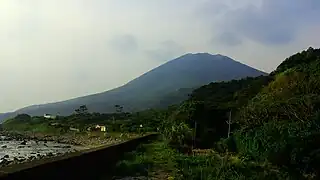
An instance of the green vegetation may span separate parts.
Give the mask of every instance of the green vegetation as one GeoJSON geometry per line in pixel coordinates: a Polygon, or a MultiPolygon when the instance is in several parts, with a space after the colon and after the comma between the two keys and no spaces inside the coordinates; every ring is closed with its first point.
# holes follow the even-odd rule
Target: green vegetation
{"type": "MultiPolygon", "coordinates": [[[[151,109],[142,112],[128,113],[119,110],[112,114],[95,114],[77,115],[77,114],[55,120],[67,125],[84,129],[97,123],[106,125],[110,129],[116,132],[160,132],[163,136],[163,140],[139,148],[136,152],[130,153],[118,165],[118,176],[141,176],[158,177],[158,179],[165,179],[169,177],[176,179],[288,179],[319,179],[320,157],[320,49],[309,49],[288,58],[270,75],[231,81],[210,83],[193,91],[188,100],[162,110],[151,109]],[[205,153],[199,154],[195,150],[202,149],[205,153]]],[[[14,118],[25,124],[34,122],[33,118],[24,116],[14,118]]],[[[4,124],[4,128],[8,128],[12,124],[16,125],[17,120],[9,120],[4,124]]]]}
{"type": "Polygon", "coordinates": [[[223,180],[228,179],[232,180],[237,179],[266,179],[264,180],[273,179],[299,179],[299,177],[288,173],[283,169],[277,167],[269,163],[257,163],[246,159],[242,157],[230,154],[219,154],[213,151],[197,155],[188,155],[180,153],[171,148],[171,146],[165,141],[161,141],[142,146],[134,152],[126,154],[125,159],[117,164],[117,168],[116,177],[138,177],[140,176],[159,179],[175,179],[182,180],[205,179],[215,180],[216,179],[223,180]]]}
{"type": "Polygon", "coordinates": [[[5,130],[14,131],[29,132],[56,133],[60,133],[64,132],[62,127],[61,126],[57,127],[50,126],[50,123],[53,121],[50,121],[42,117],[32,117],[26,114],[21,114],[12,119],[10,119],[4,122],[2,125],[5,130]]]}
{"type": "Polygon", "coordinates": [[[319,179],[320,159],[320,147],[319,143],[320,137],[320,49],[309,49],[288,58],[273,72],[267,76],[209,84],[193,91],[189,99],[178,106],[171,114],[168,119],[162,121],[163,127],[162,131],[164,139],[168,142],[166,148],[172,150],[171,156],[167,157],[167,150],[163,150],[163,155],[155,150],[156,144],[151,145],[144,153],[136,153],[133,162],[139,159],[139,164],[148,164],[149,161],[142,161],[140,157],[150,158],[157,157],[168,161],[151,161],[166,170],[167,164],[161,162],[170,162],[172,169],[167,173],[177,179],[319,179]],[[193,153],[195,148],[205,148],[212,150],[204,155],[197,155],[193,153]],[[228,119],[231,110],[231,134],[228,138],[228,119]]]}
{"type": "Polygon", "coordinates": [[[119,162],[116,169],[116,176],[120,177],[131,176],[144,176],[148,177],[155,176],[161,176],[163,177],[173,173],[175,174],[176,167],[176,163],[174,159],[176,152],[172,149],[163,141],[160,141],[155,143],[146,145],[141,145],[136,151],[132,152],[126,154],[124,160],[119,162]]]}
{"type": "Polygon", "coordinates": [[[15,117],[4,122],[2,125],[5,130],[27,131],[38,132],[55,132],[59,134],[62,133],[68,133],[71,128],[79,129],[80,132],[87,132],[89,128],[93,128],[97,125],[106,126],[108,132],[130,132],[134,133],[139,132],[152,132],[157,131],[158,124],[160,124],[160,121],[165,118],[165,114],[169,114],[167,110],[163,111],[151,109],[135,113],[122,112],[122,107],[118,105],[115,105],[117,112],[108,114],[92,113],[88,113],[85,106],[83,106],[76,110],[75,114],[68,116],[59,116],[54,119],[48,119],[44,117],[36,116],[32,117],[26,114],[21,114],[15,117]],[[143,125],[143,128],[140,128],[140,125],[143,125]],[[152,119],[152,121],[148,120],[152,119]]]}

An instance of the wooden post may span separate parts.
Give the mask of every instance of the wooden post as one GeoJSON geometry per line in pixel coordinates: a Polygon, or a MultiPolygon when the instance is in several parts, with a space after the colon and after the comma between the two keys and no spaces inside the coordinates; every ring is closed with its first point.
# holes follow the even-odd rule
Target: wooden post
{"type": "Polygon", "coordinates": [[[195,128],[194,137],[194,141],[193,139],[194,143],[193,142],[194,146],[196,146],[196,142],[195,144],[196,140],[195,142],[197,130],[197,122],[195,120],[195,128]]]}
{"type": "Polygon", "coordinates": [[[231,117],[231,111],[230,109],[228,120],[227,122],[228,126],[228,139],[230,136],[230,131],[232,122],[231,117]]]}

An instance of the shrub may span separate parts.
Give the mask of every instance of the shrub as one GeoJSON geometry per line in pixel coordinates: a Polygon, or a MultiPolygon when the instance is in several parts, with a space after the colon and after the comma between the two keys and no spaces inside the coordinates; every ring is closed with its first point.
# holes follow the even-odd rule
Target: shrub
{"type": "Polygon", "coordinates": [[[320,144],[317,143],[320,141],[320,125],[318,120],[314,116],[313,120],[306,122],[290,121],[272,122],[266,123],[262,126],[246,131],[240,131],[235,134],[238,149],[241,155],[245,156],[252,160],[260,162],[268,161],[278,166],[296,170],[305,173],[313,172],[318,168],[320,168],[320,160],[318,156],[320,148],[320,144]]]}

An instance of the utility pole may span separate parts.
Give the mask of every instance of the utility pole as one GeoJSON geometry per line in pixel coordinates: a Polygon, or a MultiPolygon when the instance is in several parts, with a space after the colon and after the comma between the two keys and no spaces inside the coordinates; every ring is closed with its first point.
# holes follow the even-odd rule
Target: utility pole
{"type": "Polygon", "coordinates": [[[230,136],[230,131],[232,122],[231,117],[231,111],[230,109],[229,115],[228,119],[229,117],[228,121],[226,121],[228,125],[228,139],[230,136]]]}
{"type": "Polygon", "coordinates": [[[196,145],[196,140],[197,126],[197,121],[195,121],[195,127],[194,140],[194,148],[196,145]]]}
{"type": "Polygon", "coordinates": [[[196,137],[197,127],[197,123],[198,122],[194,121],[194,128],[192,136],[192,154],[194,157],[194,152],[193,151],[196,146],[196,142],[195,144],[196,140],[195,142],[196,137]]]}

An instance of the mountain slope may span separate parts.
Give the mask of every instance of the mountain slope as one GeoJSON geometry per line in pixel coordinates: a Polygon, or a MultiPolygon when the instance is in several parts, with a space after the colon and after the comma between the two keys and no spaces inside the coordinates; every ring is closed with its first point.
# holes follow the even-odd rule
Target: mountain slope
{"type": "Polygon", "coordinates": [[[115,103],[124,106],[124,110],[132,111],[155,107],[164,107],[169,104],[176,103],[187,98],[187,94],[191,92],[193,87],[194,88],[213,82],[220,81],[225,81],[247,77],[253,77],[267,74],[233,60],[228,57],[220,55],[213,55],[206,53],[198,53],[196,54],[187,54],[166,63],[152,70],[133,80],[121,87],[101,93],[77,98],[60,102],[41,105],[35,105],[18,110],[14,113],[27,113],[31,115],[41,115],[45,113],[51,113],[55,114],[59,112],[60,114],[65,115],[72,113],[77,108],[85,103],[90,111],[99,112],[113,112],[115,103]],[[186,88],[190,90],[184,92],[183,96],[174,96],[177,98],[172,98],[172,95],[182,88],[186,88]]]}
{"type": "Polygon", "coordinates": [[[14,117],[14,113],[0,113],[0,125],[4,120],[9,119],[13,117],[14,117]]]}

